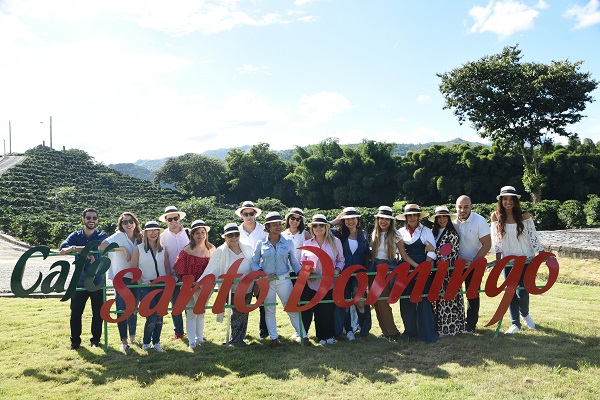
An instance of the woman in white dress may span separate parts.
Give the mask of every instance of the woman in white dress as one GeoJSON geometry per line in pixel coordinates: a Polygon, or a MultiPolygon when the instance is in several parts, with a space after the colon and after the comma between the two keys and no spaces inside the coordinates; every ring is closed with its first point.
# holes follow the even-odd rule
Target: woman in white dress
{"type": "MultiPolygon", "coordinates": [[[[533,220],[528,212],[521,209],[520,196],[512,186],[503,186],[497,198],[497,209],[491,214],[491,226],[492,248],[497,261],[506,256],[527,256],[527,262],[519,280],[519,287],[523,287],[523,279],[528,264],[534,257],[536,252],[543,251],[543,247],[537,234],[533,220]]],[[[529,313],[529,293],[524,289],[517,289],[512,299],[509,309],[512,324],[505,333],[510,334],[521,331],[521,317],[528,329],[535,329],[535,324],[529,313]]],[[[511,272],[512,267],[505,267],[504,271],[505,277],[511,272]]]]}

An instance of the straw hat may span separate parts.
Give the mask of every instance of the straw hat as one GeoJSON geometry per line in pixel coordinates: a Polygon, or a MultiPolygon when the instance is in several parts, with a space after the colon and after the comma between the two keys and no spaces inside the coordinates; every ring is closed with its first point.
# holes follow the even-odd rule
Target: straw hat
{"type": "Polygon", "coordinates": [[[225,238],[228,234],[237,232],[238,234],[240,233],[238,225],[234,223],[229,223],[224,226],[224,230],[222,235],[220,236],[223,238],[225,238]]]}
{"type": "Polygon", "coordinates": [[[278,222],[280,223],[283,222],[282,218],[279,212],[273,211],[271,212],[269,212],[266,216],[264,224],[266,225],[266,224],[278,222]]]}
{"type": "Polygon", "coordinates": [[[287,221],[290,215],[297,215],[301,217],[305,224],[306,222],[306,218],[301,208],[294,207],[289,210],[289,211],[285,216],[285,221],[287,221]]]}
{"type": "Polygon", "coordinates": [[[342,210],[343,215],[339,218],[341,219],[358,218],[362,216],[359,214],[358,213],[354,207],[347,207],[342,210]]]}
{"type": "Polygon", "coordinates": [[[387,206],[380,206],[378,210],[378,212],[375,216],[375,217],[391,219],[393,220],[394,218],[392,214],[393,214],[393,211],[391,207],[387,206]]]}
{"type": "Polygon", "coordinates": [[[165,230],[159,226],[158,222],[154,221],[149,221],[145,223],[143,231],[155,230],[159,230],[159,233],[161,233],[165,230]]]}
{"type": "Polygon", "coordinates": [[[312,218],[311,222],[309,223],[308,224],[309,228],[312,228],[313,225],[331,225],[325,216],[326,215],[320,214],[315,214],[312,218]]]}
{"type": "Polygon", "coordinates": [[[501,196],[515,196],[520,199],[521,197],[521,195],[517,194],[517,193],[516,189],[512,186],[505,186],[501,188],[500,193],[496,198],[499,200],[501,196]]]}
{"type": "Polygon", "coordinates": [[[256,214],[255,217],[257,217],[261,214],[262,210],[256,207],[255,207],[253,202],[251,201],[244,201],[242,205],[242,206],[237,209],[236,208],[235,214],[241,218],[242,218],[242,211],[249,208],[254,210],[256,214]]]}
{"type": "Polygon", "coordinates": [[[202,220],[195,220],[192,224],[190,229],[190,233],[194,233],[192,232],[197,229],[202,227],[205,228],[205,229],[207,233],[210,231],[210,227],[204,224],[206,223],[202,220]]]}
{"type": "Polygon", "coordinates": [[[396,219],[401,220],[406,220],[406,215],[415,214],[420,214],[419,218],[423,218],[427,217],[430,213],[422,211],[419,205],[415,204],[407,204],[404,208],[404,213],[396,216],[396,219]]]}
{"type": "Polygon", "coordinates": [[[452,222],[453,221],[457,219],[457,214],[453,214],[449,212],[448,208],[445,206],[437,206],[434,213],[429,219],[430,222],[435,222],[436,217],[439,216],[449,216],[452,222]]]}
{"type": "Polygon", "coordinates": [[[179,214],[179,219],[184,219],[186,215],[186,213],[178,210],[175,206],[167,206],[165,209],[165,213],[159,217],[159,220],[166,223],[166,216],[169,214],[173,214],[175,213],[179,214]]]}

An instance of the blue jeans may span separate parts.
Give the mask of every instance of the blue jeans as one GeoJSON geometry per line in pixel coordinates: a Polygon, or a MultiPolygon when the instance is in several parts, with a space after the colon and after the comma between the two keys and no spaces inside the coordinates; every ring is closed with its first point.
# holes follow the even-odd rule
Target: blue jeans
{"type": "MultiPolygon", "coordinates": [[[[137,328],[137,310],[125,321],[119,322],[117,324],[121,340],[126,340],[128,337],[128,329],[129,331],[129,336],[135,336],[137,328]]],[[[125,302],[121,296],[117,291],[115,295],[116,302],[116,306],[117,310],[124,310],[126,306],[125,302]]],[[[139,293],[138,295],[139,288],[130,288],[129,290],[133,293],[136,303],[136,307],[137,309],[139,293]]],[[[124,277],[123,281],[125,285],[131,285],[131,278],[124,277]]],[[[117,313],[117,318],[124,313],[117,313]]]]}
{"type": "MultiPolygon", "coordinates": [[[[519,290],[517,289],[512,299],[509,307],[509,311],[511,319],[511,323],[521,328],[520,316],[526,317],[525,316],[529,315],[529,293],[524,289],[519,290]]],[[[523,269],[519,281],[518,286],[524,287],[524,277],[526,269],[528,265],[527,263],[523,269]]],[[[513,267],[504,267],[504,275],[505,279],[510,273],[513,267]]]]}
{"type": "MultiPolygon", "coordinates": [[[[158,312],[156,312],[146,318],[145,326],[144,327],[143,344],[156,344],[160,342],[160,337],[162,329],[163,323],[163,316],[158,316],[158,312]]],[[[140,300],[144,298],[147,294],[156,289],[157,288],[140,288],[140,300]]],[[[150,308],[155,307],[162,295],[161,293],[154,297],[150,304],[150,308]]]]}
{"type": "MultiPolygon", "coordinates": [[[[172,315],[172,319],[174,326],[174,333],[177,334],[183,335],[184,333],[183,316],[182,314],[175,316],[177,315],[172,315]]],[[[179,286],[179,285],[175,287],[171,301],[172,308],[175,304],[179,295],[181,286],[179,286]]]]}
{"type": "MultiPolygon", "coordinates": [[[[354,307],[358,315],[358,321],[360,332],[360,337],[364,338],[367,337],[370,331],[372,323],[371,321],[370,306],[364,305],[362,311],[356,304],[346,308],[341,308],[336,305],[334,313],[334,326],[335,336],[340,336],[345,328],[345,332],[351,332],[352,328],[350,311],[350,307],[354,307]]],[[[344,295],[345,299],[351,299],[358,286],[358,282],[355,277],[349,278],[349,280],[344,291],[344,295]]]]}

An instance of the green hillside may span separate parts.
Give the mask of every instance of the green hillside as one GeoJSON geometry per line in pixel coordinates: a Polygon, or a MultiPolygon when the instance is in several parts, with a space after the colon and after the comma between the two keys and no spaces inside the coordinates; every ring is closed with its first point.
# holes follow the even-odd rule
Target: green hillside
{"type": "Polygon", "coordinates": [[[185,199],[179,192],[156,188],[151,182],[131,177],[99,163],[94,162],[85,151],[74,149],[59,152],[46,147],[39,146],[26,152],[27,159],[0,176],[0,229],[32,244],[49,244],[56,247],[71,231],[81,228],[80,213],[85,207],[94,207],[99,210],[100,228],[108,233],[114,233],[117,217],[125,210],[135,212],[142,222],[159,217],[166,205],[177,204],[185,199]]]}

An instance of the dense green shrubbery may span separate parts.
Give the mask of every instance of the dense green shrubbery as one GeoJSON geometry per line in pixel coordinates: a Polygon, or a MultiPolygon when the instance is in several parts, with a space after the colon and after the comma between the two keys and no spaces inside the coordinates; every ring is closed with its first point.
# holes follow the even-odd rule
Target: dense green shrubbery
{"type": "Polygon", "coordinates": [[[582,227],[586,225],[586,217],[584,212],[582,203],[576,200],[568,200],[562,203],[558,211],[558,216],[560,220],[564,223],[565,228],[577,228],[582,227]]]}
{"type": "Polygon", "coordinates": [[[549,230],[564,229],[565,225],[560,219],[558,215],[558,211],[561,205],[561,203],[557,200],[543,200],[540,202],[532,205],[528,211],[531,213],[538,230],[549,230]]]}
{"type": "Polygon", "coordinates": [[[588,195],[588,200],[584,207],[584,212],[586,216],[588,226],[589,225],[595,225],[600,223],[600,197],[596,195],[588,195]]]}

